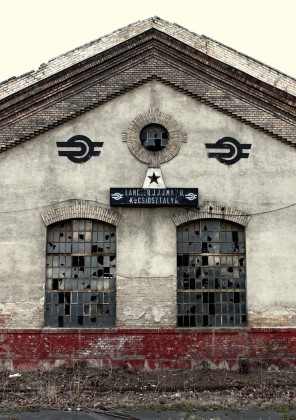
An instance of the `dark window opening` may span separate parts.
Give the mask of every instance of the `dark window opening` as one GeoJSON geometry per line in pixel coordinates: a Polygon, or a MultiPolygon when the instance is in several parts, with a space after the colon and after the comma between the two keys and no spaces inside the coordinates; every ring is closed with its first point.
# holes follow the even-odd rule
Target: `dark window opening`
{"type": "Polygon", "coordinates": [[[163,149],[168,143],[169,139],[168,131],[161,125],[157,124],[149,124],[144,127],[141,131],[140,135],[140,139],[142,144],[147,150],[154,151],[159,151],[163,149]]]}

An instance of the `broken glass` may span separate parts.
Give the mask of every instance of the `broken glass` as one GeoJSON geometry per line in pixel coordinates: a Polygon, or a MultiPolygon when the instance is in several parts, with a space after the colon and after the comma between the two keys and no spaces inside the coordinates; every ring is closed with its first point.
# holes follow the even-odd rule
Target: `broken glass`
{"type": "Polygon", "coordinates": [[[62,223],[58,223],[48,228],[47,256],[46,260],[47,272],[45,318],[45,325],[53,327],[110,327],[115,325],[115,293],[116,271],[116,258],[115,250],[116,242],[115,227],[101,222],[81,219],[76,219],[62,223]]]}
{"type": "Polygon", "coordinates": [[[245,261],[245,243],[244,228],[232,222],[217,220],[204,220],[192,222],[177,228],[177,302],[182,303],[191,302],[191,306],[178,305],[178,313],[177,320],[178,326],[189,327],[194,325],[198,327],[246,326],[245,261]]]}

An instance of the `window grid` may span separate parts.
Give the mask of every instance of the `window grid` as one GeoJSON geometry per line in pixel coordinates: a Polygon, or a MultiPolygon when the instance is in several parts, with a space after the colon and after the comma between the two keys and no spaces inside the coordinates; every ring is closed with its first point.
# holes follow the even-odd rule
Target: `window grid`
{"type": "Polygon", "coordinates": [[[177,323],[179,327],[226,327],[245,326],[247,322],[246,302],[245,243],[244,227],[231,222],[205,219],[178,227],[177,234],[177,295],[178,317],[177,323]]]}
{"type": "Polygon", "coordinates": [[[166,129],[161,125],[157,124],[149,124],[143,128],[140,134],[141,143],[147,150],[156,151],[162,150],[168,143],[168,133],[166,129]]]}
{"type": "Polygon", "coordinates": [[[111,327],[115,325],[115,304],[116,248],[115,227],[104,223],[88,220],[77,219],[52,225],[48,230],[47,251],[47,274],[45,316],[47,326],[56,327],[111,327]]]}

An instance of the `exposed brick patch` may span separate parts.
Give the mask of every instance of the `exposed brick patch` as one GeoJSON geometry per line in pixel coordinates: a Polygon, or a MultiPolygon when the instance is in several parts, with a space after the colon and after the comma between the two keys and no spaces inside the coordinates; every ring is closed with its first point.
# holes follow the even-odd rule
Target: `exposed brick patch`
{"type": "Polygon", "coordinates": [[[80,201],[76,201],[74,205],[64,206],[60,207],[46,211],[41,213],[41,216],[46,226],[47,226],[60,221],[69,219],[78,218],[91,219],[101,221],[117,226],[121,218],[120,214],[112,211],[109,209],[98,206],[92,206],[86,201],[82,200],[80,201]]]}
{"type": "Polygon", "coordinates": [[[142,162],[154,165],[166,162],[170,160],[177,155],[181,147],[182,143],[187,141],[187,135],[182,131],[178,122],[170,115],[163,112],[160,112],[158,107],[152,107],[145,113],[141,114],[134,118],[129,125],[126,133],[122,133],[122,140],[127,142],[128,147],[131,153],[142,162]],[[139,135],[141,130],[148,124],[159,124],[165,127],[169,134],[169,141],[167,146],[162,150],[155,152],[148,150],[142,146],[139,135]]]}
{"type": "Polygon", "coordinates": [[[186,210],[184,209],[178,213],[172,216],[174,223],[178,226],[191,221],[201,219],[222,219],[240,224],[240,225],[245,226],[247,225],[250,219],[250,216],[244,213],[239,210],[219,205],[214,201],[204,201],[203,205],[194,210],[186,210]]]}

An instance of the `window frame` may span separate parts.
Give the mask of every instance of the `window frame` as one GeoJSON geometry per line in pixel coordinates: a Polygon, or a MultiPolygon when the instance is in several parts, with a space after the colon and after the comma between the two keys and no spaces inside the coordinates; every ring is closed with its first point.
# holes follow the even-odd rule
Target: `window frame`
{"type": "MultiPolygon", "coordinates": [[[[177,226],[177,328],[239,328],[247,326],[247,309],[245,227],[238,223],[232,221],[209,217],[192,220],[177,226]],[[206,233],[202,232],[202,227],[208,224],[219,225],[219,234],[216,234],[216,242],[206,233]],[[223,244],[223,253],[220,249],[207,249],[208,244],[215,246],[223,244]],[[179,238],[183,233],[188,235],[188,239],[183,242],[179,238]],[[194,229],[198,230],[200,239],[194,238],[194,229]],[[230,283],[223,284],[223,280],[230,279],[230,283]],[[227,228],[224,233],[221,225],[227,228]],[[208,264],[210,259],[216,262],[208,264]],[[191,264],[196,259],[194,268],[191,264]],[[231,241],[226,241],[231,235],[231,241]],[[227,271],[232,267],[232,271],[227,271]]],[[[211,235],[216,232],[208,230],[211,235]]]]}
{"type": "Polygon", "coordinates": [[[47,227],[47,233],[46,268],[47,266],[45,293],[45,314],[44,321],[46,327],[55,328],[110,328],[116,326],[116,226],[96,219],[74,217],[73,219],[62,220],[47,227]]]}

